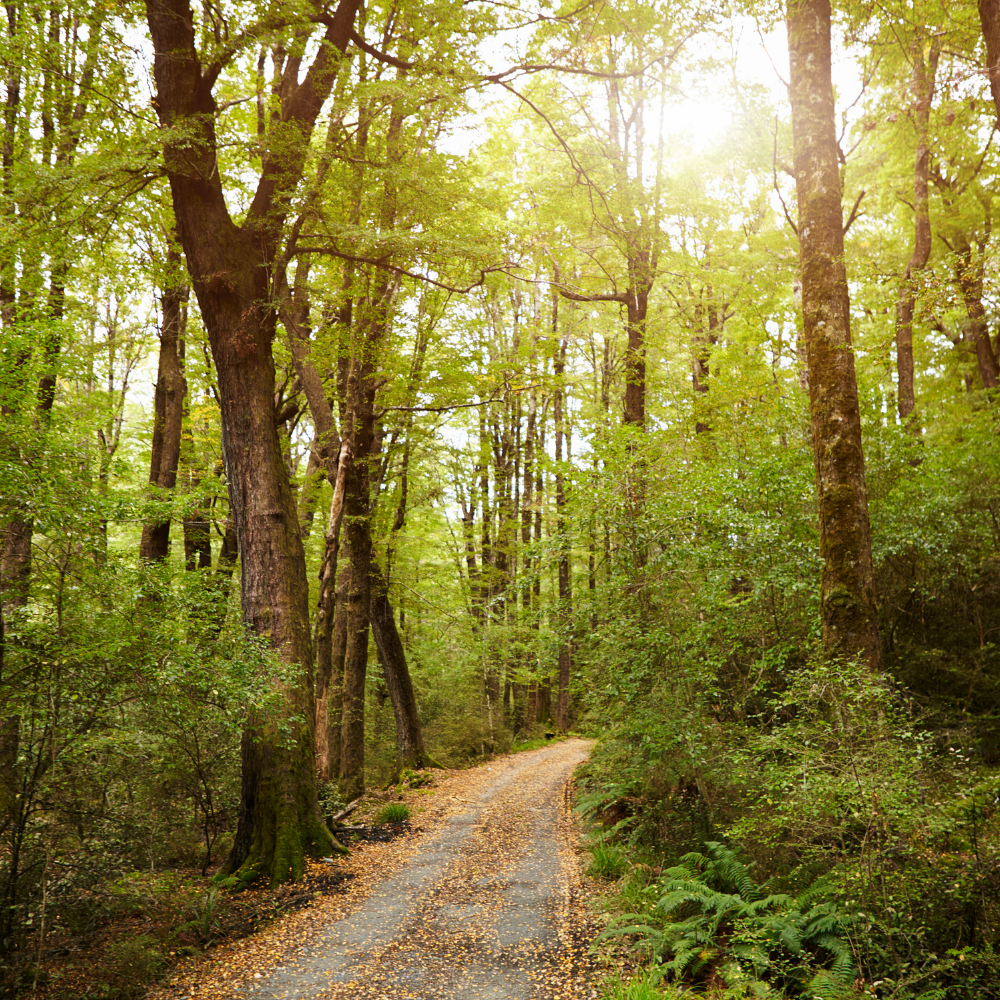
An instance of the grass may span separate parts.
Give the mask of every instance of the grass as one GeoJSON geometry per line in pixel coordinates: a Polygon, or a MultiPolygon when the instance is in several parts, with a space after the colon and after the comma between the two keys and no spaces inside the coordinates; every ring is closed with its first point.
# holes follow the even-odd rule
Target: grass
{"type": "Polygon", "coordinates": [[[398,802],[393,802],[386,805],[378,811],[375,817],[375,823],[379,824],[398,823],[409,819],[410,813],[409,807],[406,803],[398,802]]]}
{"type": "Polygon", "coordinates": [[[588,875],[616,881],[628,871],[630,866],[628,858],[624,850],[618,846],[599,841],[591,847],[592,860],[587,870],[588,875]]]}
{"type": "Polygon", "coordinates": [[[618,981],[609,984],[602,993],[605,1000],[679,1000],[683,996],[689,996],[689,992],[680,990],[660,982],[661,977],[652,969],[644,972],[638,973],[626,982],[618,981]]]}

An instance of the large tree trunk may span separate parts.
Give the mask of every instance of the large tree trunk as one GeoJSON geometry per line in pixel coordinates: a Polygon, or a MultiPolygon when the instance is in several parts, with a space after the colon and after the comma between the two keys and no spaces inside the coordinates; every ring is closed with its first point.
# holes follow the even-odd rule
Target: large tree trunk
{"type": "Polygon", "coordinates": [[[312,657],[305,562],[294,501],[275,424],[273,343],[276,321],[271,301],[271,282],[289,189],[302,175],[309,138],[349,40],[359,0],[341,0],[302,82],[298,82],[300,62],[290,59],[282,96],[283,141],[265,154],[259,183],[242,228],[230,218],[216,155],[216,105],[212,91],[217,72],[202,66],[195,48],[196,28],[189,0],[147,0],[147,17],[155,54],[156,107],[165,136],[165,157],[177,227],[217,368],[225,460],[232,516],[239,542],[243,618],[256,633],[267,637],[291,670],[280,690],[280,707],[250,716],[242,742],[242,779],[239,821],[233,850],[222,871],[244,884],[260,878],[273,884],[302,875],[306,855],[322,856],[339,847],[319,816],[314,761],[312,657]]]}
{"type": "Polygon", "coordinates": [[[396,728],[400,766],[419,768],[425,763],[425,751],[415,696],[406,660],[403,644],[397,629],[388,595],[388,585],[376,561],[371,560],[372,585],[370,601],[372,633],[376,643],[393,709],[396,728]]]}
{"type": "Polygon", "coordinates": [[[798,203],[803,318],[808,366],[812,437],[817,481],[820,546],[822,560],[821,605],[824,644],[829,653],[861,657],[873,670],[880,666],[878,623],[873,591],[870,535],[859,405],[849,321],[849,299],[844,258],[842,200],[831,71],[831,14],[829,0],[789,0],[787,11],[790,65],[790,96],[798,203]]]}
{"type": "Polygon", "coordinates": [[[182,525],[185,565],[186,571],[211,568],[212,562],[210,523],[206,516],[200,512],[196,512],[190,516],[184,518],[182,525]]]}
{"type": "Polygon", "coordinates": [[[253,717],[243,739],[243,778],[239,826],[233,851],[223,871],[247,881],[263,875],[272,884],[302,875],[305,855],[323,855],[335,846],[318,813],[314,775],[312,669],[307,580],[293,494],[289,484],[273,414],[274,371],[269,352],[274,327],[265,303],[266,287],[250,285],[232,311],[219,309],[221,295],[205,293],[201,307],[205,316],[207,304],[215,315],[206,318],[216,362],[222,408],[223,442],[231,508],[237,534],[242,567],[241,588],[244,619],[256,633],[268,636],[285,661],[294,665],[294,681],[285,687],[281,717],[253,717]],[[259,302],[257,310],[242,307],[246,301],[259,302]],[[282,735],[281,726],[291,727],[290,733],[282,735]]]}
{"type": "Polygon", "coordinates": [[[991,91],[998,118],[1000,122],[1000,0],[978,0],[978,8],[987,57],[987,72],[990,83],[991,91]]]}
{"type": "MultiPolygon", "coordinates": [[[[167,254],[168,282],[162,297],[162,323],[159,339],[158,373],[154,396],[154,421],[149,484],[163,490],[174,490],[180,456],[186,389],[184,362],[187,287],[180,283],[179,272],[183,264],[179,250],[172,243],[167,254]]],[[[168,553],[170,521],[169,517],[162,521],[144,525],[140,545],[140,560],[148,563],[164,561],[168,553]]]]}
{"type": "MultiPolygon", "coordinates": [[[[926,267],[931,253],[931,232],[928,185],[930,157],[927,133],[939,53],[936,41],[932,42],[928,60],[924,59],[923,38],[918,36],[913,45],[913,72],[912,87],[916,103],[914,122],[919,134],[914,166],[914,245],[912,254],[904,274],[897,307],[896,328],[898,390],[898,410],[901,421],[908,422],[915,408],[914,368],[912,334],[916,297],[915,274],[926,267]]],[[[919,421],[913,420],[909,425],[919,433],[919,421]]]]}

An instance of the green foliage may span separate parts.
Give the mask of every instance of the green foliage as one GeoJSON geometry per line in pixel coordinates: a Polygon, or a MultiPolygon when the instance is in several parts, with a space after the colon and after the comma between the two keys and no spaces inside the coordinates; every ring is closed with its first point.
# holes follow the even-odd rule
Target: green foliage
{"type": "Polygon", "coordinates": [[[685,855],[649,887],[648,893],[658,896],[651,914],[624,914],[604,936],[636,934],[667,974],[680,981],[701,981],[715,973],[731,986],[763,980],[793,996],[845,996],[858,971],[849,942],[849,924],[834,904],[819,900],[830,891],[824,882],[814,883],[795,897],[782,893],[769,893],[766,886],[757,885],[734,851],[717,842],[708,842],[705,854],[694,852],[685,855]]]}
{"type": "Polygon", "coordinates": [[[662,976],[657,970],[653,969],[635,975],[627,981],[617,980],[604,989],[603,996],[608,1000],[679,1000],[684,995],[683,991],[662,982],[662,976]]]}
{"type": "Polygon", "coordinates": [[[629,860],[623,849],[612,843],[608,843],[602,838],[593,844],[591,848],[592,859],[587,869],[587,874],[601,878],[616,881],[628,871],[629,865],[629,860]]]}
{"type": "Polygon", "coordinates": [[[406,803],[400,802],[390,802],[383,807],[376,813],[375,822],[379,824],[399,823],[409,819],[410,814],[409,807],[406,803]]]}

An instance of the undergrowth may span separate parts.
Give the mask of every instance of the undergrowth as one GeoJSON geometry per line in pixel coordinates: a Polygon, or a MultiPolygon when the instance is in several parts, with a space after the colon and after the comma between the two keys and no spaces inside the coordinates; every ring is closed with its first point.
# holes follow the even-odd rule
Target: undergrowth
{"type": "Polygon", "coordinates": [[[590,874],[608,880],[609,923],[602,939],[640,951],[647,959],[650,977],[610,988],[609,996],[671,995],[668,988],[691,988],[721,997],[843,998],[860,995],[897,1000],[991,1000],[1000,996],[1000,824],[996,813],[1000,774],[957,748],[940,747],[912,713],[904,691],[849,665],[817,662],[801,669],[767,702],[768,724],[732,726],[724,739],[708,710],[657,719],[652,712],[604,737],[580,775],[578,811],[592,823],[590,874]]]}

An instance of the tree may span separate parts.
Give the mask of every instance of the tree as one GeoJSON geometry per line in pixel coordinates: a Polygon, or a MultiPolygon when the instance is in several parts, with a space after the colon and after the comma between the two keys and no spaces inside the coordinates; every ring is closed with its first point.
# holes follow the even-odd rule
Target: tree
{"type": "Polygon", "coordinates": [[[298,22],[294,50],[279,57],[280,94],[270,133],[261,152],[261,170],[254,197],[241,226],[232,221],[219,164],[214,87],[225,67],[253,37],[275,33],[276,27],[261,23],[239,38],[219,37],[211,52],[199,53],[194,13],[186,0],[148,0],[147,19],[155,50],[156,109],[164,132],[163,148],[178,233],[208,335],[218,377],[227,481],[242,565],[241,587],[244,621],[266,638],[295,673],[285,687],[284,718],[251,718],[242,739],[242,805],[235,843],[224,872],[246,882],[262,877],[273,884],[301,875],[305,856],[326,854],[338,847],[319,815],[314,772],[312,657],[305,563],[296,510],[275,424],[273,342],[276,327],[270,284],[292,189],[302,174],[313,127],[338,73],[351,36],[360,0],[342,0],[326,22],[316,55],[299,83],[304,45],[314,26],[310,18],[298,22]],[[281,725],[291,724],[290,736],[281,736],[281,725]]]}
{"type": "Polygon", "coordinates": [[[937,39],[926,39],[920,33],[914,37],[911,49],[913,64],[911,89],[915,95],[913,120],[917,137],[913,182],[914,240],[912,254],[904,272],[897,305],[896,336],[898,386],[898,410],[901,421],[909,421],[913,429],[919,429],[919,421],[910,419],[916,406],[914,385],[913,326],[916,295],[916,274],[926,268],[931,254],[931,230],[929,196],[929,178],[930,156],[928,128],[940,50],[937,39]]]}
{"type": "MultiPolygon", "coordinates": [[[[184,363],[187,302],[187,290],[181,271],[183,266],[181,254],[172,240],[167,250],[161,300],[162,321],[158,332],[159,346],[153,417],[154,421],[149,478],[150,485],[163,490],[174,490],[180,458],[186,391],[184,363]]],[[[170,519],[165,519],[156,523],[144,525],[140,548],[140,559],[150,562],[160,562],[166,558],[169,544],[170,519]]]]}
{"type": "Polygon", "coordinates": [[[831,67],[831,13],[829,0],[788,0],[787,19],[795,177],[798,202],[803,324],[807,358],[813,453],[815,462],[822,570],[820,594],[824,644],[831,653],[861,658],[873,670],[879,669],[881,658],[874,592],[870,532],[858,393],[850,327],[850,308],[844,252],[842,196],[831,67]]]}

